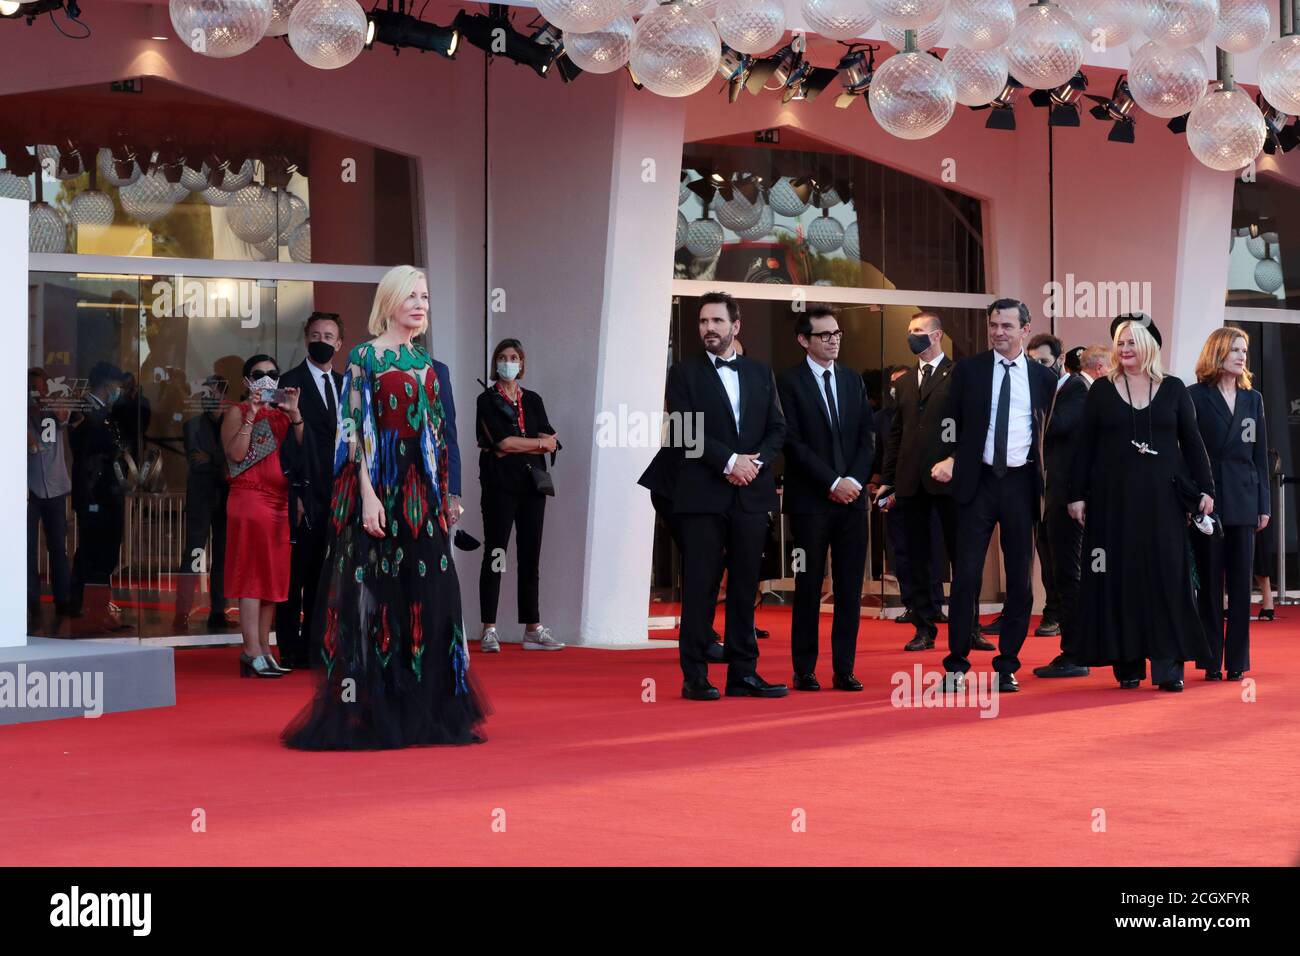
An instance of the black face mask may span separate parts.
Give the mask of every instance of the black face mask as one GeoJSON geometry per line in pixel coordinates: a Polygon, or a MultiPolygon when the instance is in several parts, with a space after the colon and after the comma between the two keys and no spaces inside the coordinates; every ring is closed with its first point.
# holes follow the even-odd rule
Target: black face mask
{"type": "Polygon", "coordinates": [[[928,349],[931,344],[930,334],[909,334],[907,337],[908,344],[910,349],[913,354],[919,355],[928,349]]]}
{"type": "Polygon", "coordinates": [[[308,343],[307,349],[308,354],[312,360],[318,364],[324,364],[330,361],[334,355],[336,350],[335,347],[327,342],[318,340],[308,343]]]}

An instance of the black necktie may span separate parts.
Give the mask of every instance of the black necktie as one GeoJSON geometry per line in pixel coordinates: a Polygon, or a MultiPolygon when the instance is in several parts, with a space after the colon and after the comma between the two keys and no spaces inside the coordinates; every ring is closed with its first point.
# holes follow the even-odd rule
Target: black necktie
{"type": "Polygon", "coordinates": [[[1000,363],[1004,369],[1004,375],[1000,386],[996,421],[995,425],[992,469],[997,477],[1004,477],[1007,471],[1007,452],[1009,421],[1010,390],[1010,376],[1013,364],[1002,359],[1000,363]]]}
{"type": "Polygon", "coordinates": [[[843,475],[845,467],[841,433],[840,421],[832,388],[832,371],[828,369],[823,371],[822,376],[826,402],[830,413],[833,457],[837,475],[843,475]]]}
{"type": "Polygon", "coordinates": [[[729,368],[738,371],[738,358],[734,358],[730,360],[726,360],[716,357],[714,362],[715,368],[729,368]]]}
{"type": "Polygon", "coordinates": [[[921,387],[923,391],[930,379],[934,367],[928,364],[923,364],[921,371],[921,387]]]}
{"type": "Polygon", "coordinates": [[[326,406],[331,420],[337,419],[337,404],[336,402],[334,384],[331,373],[327,371],[324,375],[325,390],[326,396],[326,406]]]}

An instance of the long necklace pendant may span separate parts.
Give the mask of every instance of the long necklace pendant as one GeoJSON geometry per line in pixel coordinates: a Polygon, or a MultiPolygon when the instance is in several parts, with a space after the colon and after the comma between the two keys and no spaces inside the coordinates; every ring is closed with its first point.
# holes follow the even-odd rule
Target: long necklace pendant
{"type": "Polygon", "coordinates": [[[1140,454],[1158,455],[1157,451],[1149,447],[1148,443],[1144,442],[1139,442],[1135,440],[1131,440],[1131,444],[1137,449],[1140,454]]]}

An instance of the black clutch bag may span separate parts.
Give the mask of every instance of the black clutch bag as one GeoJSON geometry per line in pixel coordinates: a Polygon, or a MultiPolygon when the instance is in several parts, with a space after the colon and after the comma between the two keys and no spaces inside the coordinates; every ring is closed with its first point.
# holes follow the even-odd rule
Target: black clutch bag
{"type": "MultiPolygon", "coordinates": [[[[548,470],[535,468],[530,464],[528,468],[536,491],[540,494],[547,496],[555,496],[555,487],[552,475],[548,470]]],[[[556,452],[551,452],[551,466],[555,464],[556,452]]],[[[556,451],[560,450],[561,447],[557,441],[556,451]]]]}

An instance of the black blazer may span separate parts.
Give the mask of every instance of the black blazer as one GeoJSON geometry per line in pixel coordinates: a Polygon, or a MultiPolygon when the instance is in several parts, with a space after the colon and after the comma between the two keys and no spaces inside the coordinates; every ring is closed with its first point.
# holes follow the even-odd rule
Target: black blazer
{"type": "Polygon", "coordinates": [[[933,494],[950,494],[949,486],[931,479],[930,472],[933,465],[947,456],[948,452],[942,441],[941,425],[953,366],[952,361],[943,355],[922,393],[918,379],[919,362],[895,382],[895,410],[885,451],[881,484],[888,486],[901,497],[911,497],[923,490],[933,494]]]}
{"type": "Polygon", "coordinates": [[[1259,514],[1271,514],[1271,491],[1268,466],[1268,448],[1263,398],[1257,389],[1238,389],[1234,412],[1229,412],[1227,404],[1216,385],[1198,382],[1186,388],[1196,412],[1198,428],[1210,459],[1215,491],[1215,512],[1225,526],[1256,526],[1259,514]]]}
{"type": "Polygon", "coordinates": [[[708,353],[674,364],[668,373],[666,390],[668,411],[685,417],[699,413],[703,422],[702,454],[695,456],[695,449],[683,449],[673,495],[675,513],[726,513],[735,502],[746,512],[777,511],[779,504],[774,477],[777,456],[783,444],[786,427],[773,375],[766,365],[742,356],[737,358],[740,384],[740,426],[738,432],[729,398],[708,353]],[[743,487],[732,485],[723,472],[732,454],[756,454],[764,463],[753,483],[743,487]]]}
{"type": "MultiPolygon", "coordinates": [[[[806,360],[780,374],[777,380],[778,392],[786,424],[783,511],[789,514],[826,513],[839,506],[829,499],[830,485],[841,475],[854,478],[864,490],[870,481],[874,446],[873,420],[861,375],[836,363],[833,371],[845,471],[841,472],[835,468],[830,419],[823,396],[823,382],[815,377],[806,360]]],[[[849,507],[858,510],[866,509],[868,497],[864,492],[849,507]]]]}
{"type": "Polygon", "coordinates": [[[1069,505],[1068,489],[1076,448],[1076,438],[1090,384],[1082,374],[1074,373],[1057,391],[1048,418],[1043,440],[1043,459],[1045,470],[1045,500],[1049,507],[1069,505]]]}
{"type": "MultiPolygon", "coordinates": [[[[304,518],[312,528],[323,527],[328,514],[332,490],[335,443],[338,419],[331,416],[305,358],[302,363],[284,372],[279,383],[280,387],[299,389],[299,410],[304,420],[304,432],[299,483],[290,488],[290,524],[296,526],[296,501],[301,500],[304,506],[304,518]]],[[[336,408],[341,393],[342,375],[336,371],[330,370],[335,384],[336,408]]]]}
{"type": "MultiPolygon", "coordinates": [[[[996,353],[988,350],[955,363],[947,396],[945,417],[952,420],[954,440],[947,452],[954,458],[951,493],[955,503],[964,505],[974,499],[983,463],[983,452],[989,429],[996,353]]],[[[1057,376],[1044,366],[1026,357],[1031,408],[1031,428],[1029,458],[1035,480],[1033,510],[1035,517],[1040,516],[1044,481],[1040,444],[1047,414],[1055,396],[1057,376]]]]}

